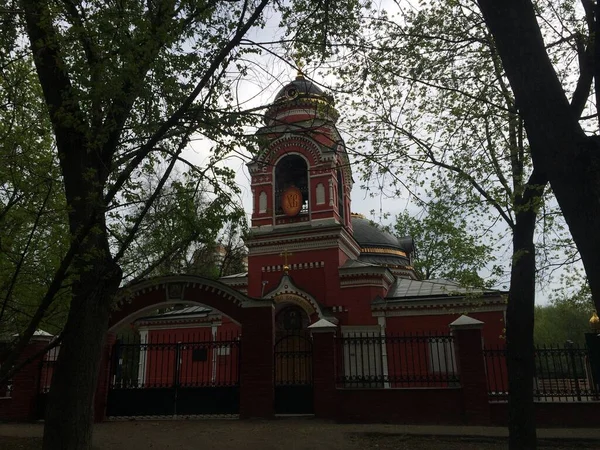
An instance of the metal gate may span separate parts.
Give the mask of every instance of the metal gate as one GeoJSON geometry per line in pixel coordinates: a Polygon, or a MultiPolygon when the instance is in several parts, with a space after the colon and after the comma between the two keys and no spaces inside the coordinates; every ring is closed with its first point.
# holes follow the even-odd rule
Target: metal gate
{"type": "Polygon", "coordinates": [[[241,341],[237,339],[204,342],[142,343],[126,344],[119,342],[115,344],[112,355],[111,374],[108,397],[107,416],[163,416],[217,414],[239,414],[239,377],[241,341]]]}
{"type": "Polygon", "coordinates": [[[275,413],[280,414],[310,414],[314,413],[313,404],[313,361],[312,342],[309,336],[299,333],[286,334],[277,338],[274,349],[275,413]]]}

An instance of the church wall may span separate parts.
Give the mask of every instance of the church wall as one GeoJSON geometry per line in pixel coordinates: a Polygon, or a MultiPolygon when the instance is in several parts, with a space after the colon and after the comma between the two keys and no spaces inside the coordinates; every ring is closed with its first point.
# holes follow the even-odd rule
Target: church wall
{"type": "MultiPolygon", "coordinates": [[[[338,270],[341,252],[336,248],[329,249],[298,251],[292,249],[288,261],[290,267],[289,274],[298,287],[305,290],[312,295],[321,303],[327,305],[332,304],[329,299],[338,298],[339,288],[339,277],[338,270]],[[306,264],[309,268],[304,268],[306,264]]],[[[268,255],[254,255],[249,257],[248,295],[252,297],[262,297],[263,281],[269,281],[264,290],[265,294],[277,287],[283,273],[284,258],[277,253],[268,255]]],[[[281,253],[285,249],[281,248],[281,253]]]]}
{"type": "Polygon", "coordinates": [[[383,287],[367,286],[341,288],[337,303],[345,306],[347,310],[340,321],[340,325],[377,325],[377,318],[373,316],[371,309],[371,301],[378,296],[383,295],[384,291],[383,287]]]}
{"type": "MultiPolygon", "coordinates": [[[[458,318],[465,310],[460,312],[436,315],[406,316],[386,317],[386,331],[389,333],[419,333],[436,332],[444,334],[450,332],[449,324],[458,318]]],[[[504,313],[501,311],[493,312],[474,312],[467,314],[472,317],[485,323],[482,329],[482,337],[486,346],[491,345],[495,346],[499,345],[503,346],[505,342],[503,338],[505,325],[504,320],[504,313]]]]}
{"type": "Polygon", "coordinates": [[[216,346],[210,345],[203,347],[206,351],[205,361],[194,361],[193,356],[194,349],[202,347],[194,344],[221,341],[231,341],[238,338],[241,332],[241,327],[226,317],[222,317],[222,321],[213,323],[208,322],[185,325],[177,325],[161,324],[157,322],[140,327],[142,342],[148,345],[141,347],[139,382],[149,386],[170,385],[173,381],[177,347],[179,347],[180,362],[179,371],[179,381],[184,384],[188,382],[198,383],[214,381],[230,375],[232,364],[236,370],[238,363],[237,359],[236,348],[226,345],[227,350],[219,350],[216,346]],[[227,365],[227,370],[219,370],[223,365],[227,365]]]}

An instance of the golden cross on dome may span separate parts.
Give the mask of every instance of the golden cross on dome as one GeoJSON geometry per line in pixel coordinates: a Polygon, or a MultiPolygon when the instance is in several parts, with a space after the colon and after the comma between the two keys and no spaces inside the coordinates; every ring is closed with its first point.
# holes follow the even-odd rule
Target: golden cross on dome
{"type": "Polygon", "coordinates": [[[283,269],[285,273],[287,273],[289,269],[288,261],[288,257],[294,254],[292,253],[287,251],[287,249],[285,249],[281,254],[280,252],[280,256],[284,258],[284,262],[283,269]]]}
{"type": "Polygon", "coordinates": [[[296,52],[293,57],[293,60],[295,65],[297,69],[297,78],[304,78],[304,75],[303,70],[305,66],[305,65],[299,52],[296,52]]]}

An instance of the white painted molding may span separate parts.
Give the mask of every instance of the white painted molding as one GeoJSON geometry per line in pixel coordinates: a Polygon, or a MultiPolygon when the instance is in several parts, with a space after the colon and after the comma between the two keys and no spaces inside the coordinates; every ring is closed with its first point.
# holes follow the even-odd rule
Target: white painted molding
{"type": "Polygon", "coordinates": [[[325,319],[321,319],[310,326],[306,327],[313,333],[336,332],[337,326],[331,322],[325,319]]]}
{"type": "Polygon", "coordinates": [[[478,320],[471,317],[465,315],[461,315],[458,319],[449,324],[450,328],[454,330],[477,329],[483,328],[484,322],[478,320]]]}

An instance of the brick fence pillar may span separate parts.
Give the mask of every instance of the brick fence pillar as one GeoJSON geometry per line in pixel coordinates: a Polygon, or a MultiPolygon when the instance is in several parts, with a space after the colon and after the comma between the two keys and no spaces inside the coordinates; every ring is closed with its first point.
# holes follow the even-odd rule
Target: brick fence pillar
{"type": "MultiPolygon", "coordinates": [[[[15,363],[18,365],[22,363],[26,360],[41,352],[41,354],[14,374],[12,378],[12,387],[10,397],[0,398],[0,420],[15,421],[30,421],[38,418],[38,395],[42,362],[45,356],[43,349],[47,347],[53,336],[34,336],[15,363]]],[[[1,397],[5,394],[3,391],[0,395],[1,397]]]]}
{"type": "Polygon", "coordinates": [[[311,332],[313,339],[313,370],[314,402],[314,413],[317,418],[335,419],[337,411],[336,384],[336,364],[335,333],[337,329],[336,325],[322,318],[314,324],[308,327],[311,332]]]}
{"type": "Polygon", "coordinates": [[[263,307],[250,307],[245,309],[242,327],[240,382],[240,418],[269,418],[274,416],[274,358],[273,354],[274,340],[274,305],[270,302],[263,307]]]}
{"type": "Polygon", "coordinates": [[[463,399],[464,420],[467,425],[485,425],[490,423],[490,408],[489,403],[481,329],[485,323],[467,316],[463,315],[450,324],[454,340],[455,352],[462,389],[463,399]]]}
{"type": "Polygon", "coordinates": [[[98,423],[104,421],[106,418],[106,412],[110,382],[110,375],[112,358],[112,351],[117,337],[115,333],[108,332],[105,336],[99,368],[99,372],[94,401],[94,422],[98,423]]]}

